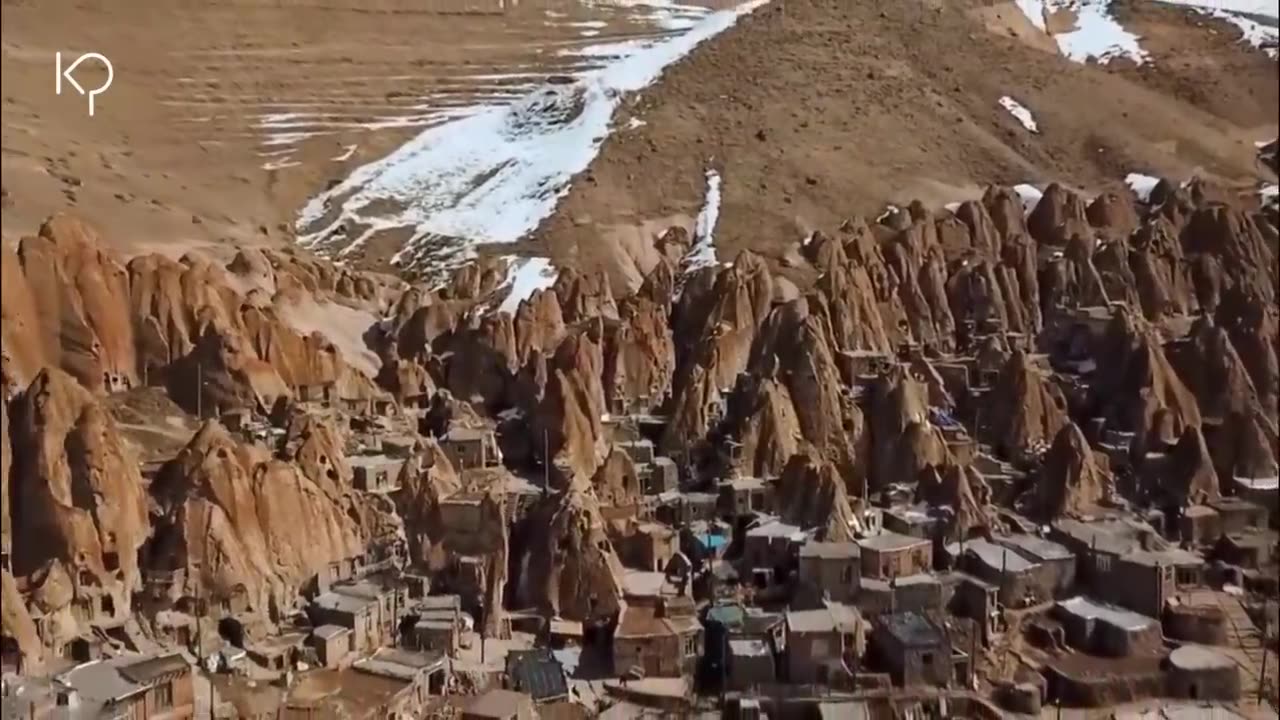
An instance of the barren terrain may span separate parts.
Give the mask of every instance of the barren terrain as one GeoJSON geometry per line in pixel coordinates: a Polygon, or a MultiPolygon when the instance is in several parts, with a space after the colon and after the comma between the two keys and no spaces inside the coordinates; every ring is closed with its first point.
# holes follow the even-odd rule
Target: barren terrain
{"type": "Polygon", "coordinates": [[[765,7],[673,69],[631,109],[646,125],[610,138],[588,176],[575,183],[556,216],[541,228],[542,246],[559,262],[609,266],[633,285],[637,280],[616,244],[599,242],[653,218],[691,218],[704,201],[704,170],[717,167],[725,183],[716,243],[725,258],[746,247],[779,255],[816,228],[831,228],[853,213],[876,214],[887,204],[919,197],[937,206],[977,196],[984,182],[1043,183],[1051,178],[1095,189],[1118,186],[1130,171],[1183,179],[1198,173],[1246,193],[1254,193],[1259,172],[1254,142],[1276,137],[1278,102],[1276,61],[1241,42],[1227,23],[1152,3],[1118,3],[1116,14],[1147,38],[1152,62],[1139,68],[1123,60],[1104,66],[1078,64],[1061,57],[1013,3],[941,2],[853,3],[836,0],[789,0],[765,7]],[[1004,95],[1012,95],[1035,115],[1040,132],[1031,134],[997,103],[1004,95]]]}
{"type": "MultiPolygon", "coordinates": [[[[3,4],[3,133],[4,235],[10,239],[32,231],[54,211],[73,209],[88,217],[110,219],[112,242],[126,251],[156,250],[178,255],[195,246],[292,242],[291,224],[302,202],[363,163],[383,155],[420,130],[485,105],[510,102],[576,60],[556,50],[656,32],[625,3],[588,4],[563,0],[525,0],[504,10],[502,0],[283,2],[252,0],[213,3],[24,1],[6,0],[3,4]],[[89,119],[82,96],[53,93],[54,56],[59,50],[69,62],[83,52],[96,51],[112,59],[116,78],[89,119]]],[[[89,62],[76,75],[87,88],[98,84],[99,67],[89,62]]]]}

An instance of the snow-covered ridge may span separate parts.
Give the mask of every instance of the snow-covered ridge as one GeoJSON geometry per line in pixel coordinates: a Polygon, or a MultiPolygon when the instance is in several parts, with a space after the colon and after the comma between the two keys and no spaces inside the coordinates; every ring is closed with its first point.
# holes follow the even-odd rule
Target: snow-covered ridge
{"type": "Polygon", "coordinates": [[[1241,31],[1241,40],[1255,47],[1267,47],[1267,53],[1273,57],[1277,56],[1276,42],[1280,42],[1280,3],[1275,0],[1158,0],[1166,4],[1184,6],[1231,23],[1241,31]]]}
{"type": "Polygon", "coordinates": [[[1037,28],[1047,32],[1046,18],[1065,13],[1075,17],[1073,30],[1052,35],[1063,55],[1074,61],[1084,63],[1092,60],[1104,65],[1114,59],[1125,58],[1139,64],[1146,62],[1149,56],[1140,46],[1138,37],[1124,28],[1111,13],[1111,0],[1016,0],[1018,6],[1037,28]]]}
{"type": "Polygon", "coordinates": [[[602,66],[543,85],[511,105],[488,107],[425,131],[385,158],[358,168],[343,182],[306,204],[297,222],[302,243],[320,252],[352,253],[379,229],[410,229],[411,235],[394,258],[395,263],[442,274],[473,257],[475,243],[514,243],[551,215],[574,175],[586,169],[613,128],[611,118],[625,94],[644,89],[660,77],[664,69],[769,0],[750,0],[735,8],[714,12],[650,0],[670,14],[670,24],[677,27],[699,12],[701,17],[691,27],[640,41],[613,43],[599,50],[576,50],[606,61],[602,66]]]}

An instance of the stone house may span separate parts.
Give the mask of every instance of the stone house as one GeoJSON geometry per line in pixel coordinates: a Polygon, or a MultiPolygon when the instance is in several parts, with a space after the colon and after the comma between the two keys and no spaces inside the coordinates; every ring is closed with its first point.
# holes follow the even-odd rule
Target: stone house
{"type": "Polygon", "coordinates": [[[961,568],[999,588],[999,600],[1004,607],[1015,608],[1028,607],[1053,596],[1053,581],[1039,564],[1031,561],[1013,549],[982,539],[972,539],[963,544],[963,553],[960,557],[961,568]]]}
{"type": "Polygon", "coordinates": [[[613,658],[615,674],[637,673],[647,677],[678,677],[692,675],[702,651],[703,629],[691,609],[667,602],[664,597],[653,606],[629,605],[622,611],[613,639],[613,658]]]}
{"type": "Polygon", "coordinates": [[[914,505],[899,505],[882,511],[884,528],[889,531],[903,535],[927,539],[933,538],[937,533],[941,525],[945,522],[945,518],[927,505],[922,503],[914,505]]]}
{"type": "Polygon", "coordinates": [[[353,634],[351,629],[337,625],[327,624],[314,628],[309,642],[315,651],[321,667],[332,668],[339,667],[347,656],[353,651],[353,634]]]}
{"type": "Polygon", "coordinates": [[[997,638],[1002,632],[1001,606],[998,599],[1000,591],[997,587],[978,578],[962,572],[953,572],[944,576],[944,583],[950,590],[946,610],[957,617],[969,618],[975,622],[982,641],[987,644],[997,638]]]}
{"type": "Polygon", "coordinates": [[[1184,541],[1198,546],[1215,542],[1222,535],[1222,522],[1221,517],[1217,511],[1206,505],[1192,505],[1184,509],[1179,520],[1178,536],[1184,541]]]}
{"type": "Polygon", "coordinates": [[[334,387],[333,383],[318,383],[314,384],[301,384],[295,387],[294,395],[297,400],[304,403],[311,402],[327,404],[333,402],[334,392],[334,387]]]}
{"type": "MultiPolygon", "coordinates": [[[[129,655],[83,663],[54,677],[51,687],[52,697],[46,699],[56,708],[47,708],[52,713],[58,709],[77,708],[82,717],[106,717],[139,720],[154,718],[161,720],[178,720],[195,717],[195,699],[192,666],[178,653],[158,655],[129,655]]],[[[32,706],[32,717],[49,717],[32,706]]]]}
{"type": "Polygon", "coordinates": [[[351,469],[353,486],[358,490],[369,492],[388,492],[396,488],[401,469],[404,464],[404,460],[389,457],[385,455],[356,455],[348,458],[347,462],[351,469]]]}
{"type": "Polygon", "coordinates": [[[877,535],[857,540],[860,549],[861,571],[862,578],[887,579],[931,572],[933,562],[933,545],[931,541],[923,538],[905,535],[886,530],[877,535]]]}
{"type": "Polygon", "coordinates": [[[405,612],[409,604],[407,588],[384,587],[370,581],[336,584],[327,592],[322,593],[314,598],[307,611],[314,627],[325,625],[335,625],[352,630],[350,651],[361,654],[371,651],[390,641],[395,635],[400,616],[405,612]]]}
{"type": "Polygon", "coordinates": [[[291,686],[280,711],[270,716],[282,720],[299,720],[322,717],[342,717],[354,720],[379,720],[396,717],[421,717],[428,705],[430,697],[443,695],[448,685],[449,671],[447,662],[442,654],[425,654],[390,648],[381,648],[368,657],[357,660],[348,669],[320,669],[301,674],[291,686]]]}
{"type": "Polygon", "coordinates": [[[1168,657],[1164,691],[1168,696],[1196,701],[1238,702],[1244,691],[1239,665],[1236,661],[1210,647],[1192,644],[1185,644],[1173,650],[1168,657]]]}
{"type": "Polygon", "coordinates": [[[872,578],[862,578],[855,603],[859,610],[867,616],[906,611],[910,610],[920,612],[941,610],[945,606],[944,587],[938,577],[929,573],[919,573],[909,576],[891,578],[887,580],[872,578]]]}
{"type": "Polygon", "coordinates": [[[614,443],[615,447],[624,451],[635,464],[649,465],[655,461],[655,447],[653,441],[646,439],[639,439],[614,443]]]}
{"type": "Polygon", "coordinates": [[[1153,618],[1121,608],[1101,603],[1084,596],[1078,596],[1057,603],[1052,614],[1061,623],[1068,643],[1086,652],[1112,657],[1124,657],[1158,649],[1162,642],[1160,623],[1153,618]]]}
{"type": "Polygon", "coordinates": [[[825,542],[809,541],[799,550],[799,572],[800,580],[825,592],[829,599],[844,603],[852,602],[858,593],[861,565],[859,546],[852,542],[825,542]]]}
{"type": "Polygon", "coordinates": [[[654,518],[673,527],[681,527],[698,522],[711,522],[717,519],[716,511],[718,502],[718,495],[713,493],[685,492],[677,490],[663,493],[657,496],[654,511],[654,518]]]}
{"type": "Polygon", "coordinates": [[[749,571],[770,571],[793,566],[800,547],[811,539],[813,532],[806,532],[798,526],[785,523],[775,518],[765,518],[747,529],[743,546],[743,561],[749,571]]]}
{"type": "Polygon", "coordinates": [[[1228,533],[1220,537],[1213,549],[1213,555],[1229,564],[1251,569],[1263,568],[1269,564],[1273,553],[1275,541],[1263,532],[1247,532],[1245,533],[1228,533]]]}
{"type": "Polygon", "coordinates": [[[1024,558],[1039,566],[1037,583],[1043,599],[1064,596],[1072,591],[1076,583],[1077,561],[1076,556],[1066,546],[1043,537],[1029,534],[1016,534],[994,538],[995,543],[1011,549],[1024,558]]]}
{"type": "Polygon", "coordinates": [[[1221,530],[1223,534],[1244,532],[1254,528],[1266,528],[1268,523],[1268,509],[1264,507],[1239,497],[1222,497],[1206,504],[1218,513],[1221,521],[1221,530]]]}
{"type": "Polygon", "coordinates": [[[924,614],[913,612],[882,615],[875,621],[872,640],[878,656],[887,669],[894,683],[900,686],[928,685],[942,687],[949,686],[954,675],[953,651],[945,632],[924,614]]]}
{"type": "Polygon", "coordinates": [[[679,536],[673,529],[663,524],[654,522],[645,522],[637,525],[632,533],[616,545],[621,559],[626,566],[653,572],[663,572],[679,550],[679,536]]]}
{"type": "Polygon", "coordinates": [[[718,511],[721,518],[731,523],[735,522],[737,518],[756,513],[770,512],[769,487],[765,480],[758,478],[735,478],[730,480],[721,481],[718,485],[718,511]]]}
{"type": "Polygon", "coordinates": [[[758,608],[729,603],[711,606],[704,615],[706,665],[709,676],[723,680],[729,689],[743,690],[776,681],[778,669],[775,661],[786,649],[785,617],[781,614],[764,612],[758,608]],[[759,647],[767,648],[768,657],[760,656],[759,647]]]}
{"type": "Polygon", "coordinates": [[[642,477],[646,495],[657,495],[665,492],[677,490],[679,486],[679,467],[670,457],[658,456],[646,467],[642,477]]]}
{"type": "Polygon", "coordinates": [[[827,603],[819,609],[790,611],[786,613],[786,641],[787,679],[793,683],[813,683],[838,687],[850,687],[854,671],[865,649],[865,638],[861,616],[855,608],[837,603],[827,603]]]}
{"type": "Polygon", "coordinates": [[[430,595],[417,599],[405,616],[413,619],[413,627],[405,627],[406,623],[401,625],[402,642],[408,647],[422,651],[440,651],[452,656],[459,651],[461,633],[465,630],[460,596],[455,595],[430,595]]]}
{"type": "Polygon", "coordinates": [[[440,440],[440,445],[453,466],[459,470],[489,467],[501,463],[493,430],[486,428],[472,428],[453,426],[440,440]]]}
{"type": "Polygon", "coordinates": [[[777,678],[774,651],[765,640],[758,638],[729,638],[728,643],[727,672],[727,686],[729,690],[746,691],[775,682],[777,678]]]}
{"type": "Polygon", "coordinates": [[[1063,518],[1054,524],[1051,537],[1071,549],[1078,559],[1077,570],[1079,580],[1097,599],[1152,617],[1159,616],[1163,611],[1165,601],[1175,593],[1178,586],[1199,583],[1203,568],[1203,560],[1197,555],[1167,545],[1149,526],[1127,520],[1109,520],[1086,522],[1063,518]]]}

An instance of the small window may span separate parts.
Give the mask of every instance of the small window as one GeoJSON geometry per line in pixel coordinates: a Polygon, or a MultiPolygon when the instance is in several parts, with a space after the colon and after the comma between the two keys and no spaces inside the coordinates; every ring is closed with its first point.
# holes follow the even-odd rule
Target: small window
{"type": "Polygon", "coordinates": [[[155,707],[158,709],[164,709],[173,707],[173,690],[172,683],[164,683],[164,684],[156,686],[154,695],[155,699],[155,707]]]}
{"type": "Polygon", "coordinates": [[[922,656],[922,664],[926,667],[931,667],[933,663],[933,653],[924,653],[922,656]]]}

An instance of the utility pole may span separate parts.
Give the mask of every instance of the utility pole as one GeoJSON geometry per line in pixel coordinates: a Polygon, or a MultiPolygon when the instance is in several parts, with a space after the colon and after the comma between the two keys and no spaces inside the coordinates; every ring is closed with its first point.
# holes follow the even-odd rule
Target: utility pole
{"type": "Polygon", "coordinates": [[[1000,583],[1000,589],[1001,593],[1005,593],[1006,587],[1007,563],[1008,549],[1004,548],[1002,555],[1002,565],[1000,583]]]}
{"type": "Polygon", "coordinates": [[[1267,662],[1269,651],[1267,643],[1267,636],[1268,618],[1265,603],[1263,607],[1262,618],[1261,638],[1262,659],[1257,694],[1257,704],[1262,705],[1264,698],[1264,688],[1266,676],[1267,662]]]}
{"type": "Polygon", "coordinates": [[[977,652],[976,653],[978,635],[980,631],[985,631],[985,622],[981,623],[975,620],[971,637],[971,644],[969,681],[970,689],[975,689],[976,681],[976,674],[977,652]]]}

